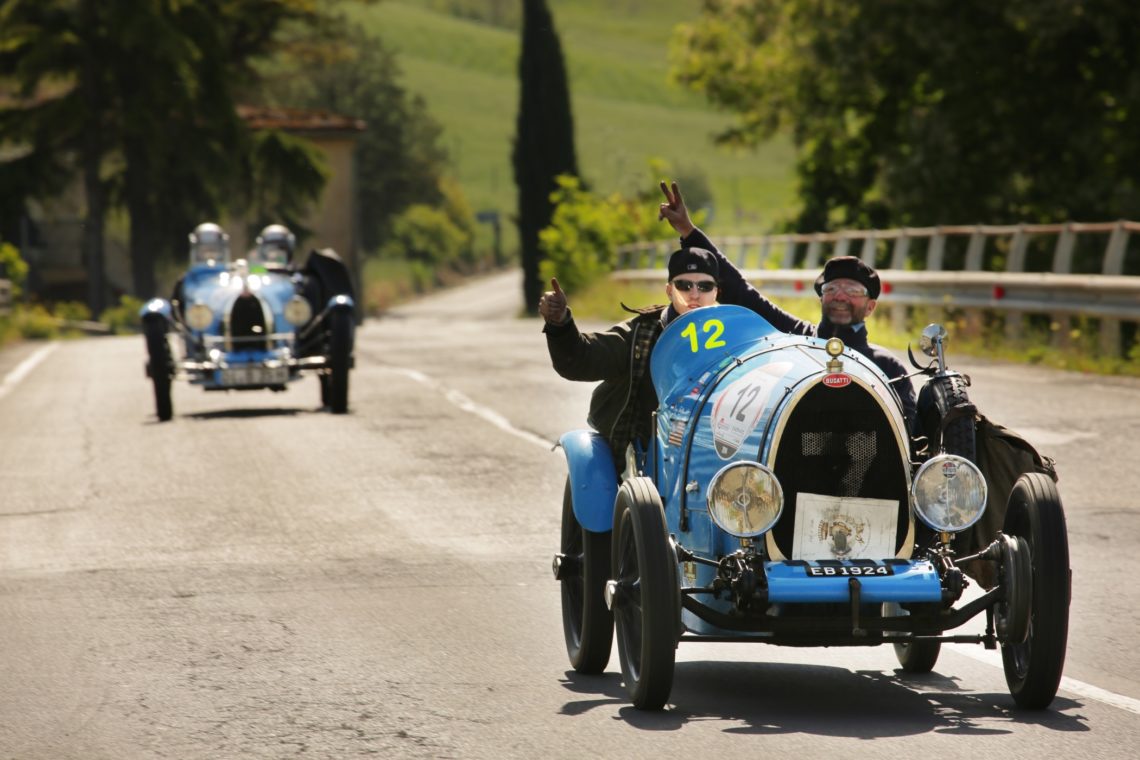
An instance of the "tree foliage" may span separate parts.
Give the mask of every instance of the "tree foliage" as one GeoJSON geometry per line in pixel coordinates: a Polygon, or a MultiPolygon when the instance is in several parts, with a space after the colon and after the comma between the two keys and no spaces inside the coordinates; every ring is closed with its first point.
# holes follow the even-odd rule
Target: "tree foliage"
{"type": "Polygon", "coordinates": [[[520,101],[512,155],[513,170],[518,193],[518,230],[524,280],[524,300],[527,311],[535,314],[541,296],[539,231],[549,224],[553,213],[551,195],[557,188],[558,175],[578,175],[569,89],[559,38],[545,0],[524,0],[521,52],[519,62],[520,101]]]}
{"type": "Polygon", "coordinates": [[[442,127],[431,117],[422,98],[409,94],[400,83],[401,73],[394,55],[377,39],[343,24],[331,25],[319,35],[307,34],[307,46],[298,46],[284,62],[264,72],[264,85],[256,95],[267,103],[326,110],[359,118],[365,123],[365,130],[356,143],[357,199],[362,210],[359,229],[362,247],[367,251],[379,250],[392,232],[395,218],[414,205],[438,206],[446,200],[440,185],[448,166],[448,154],[441,144],[442,127]]]}
{"type": "Polygon", "coordinates": [[[672,51],[674,76],[739,117],[719,140],[749,145],[787,129],[796,142],[802,209],[794,225],[805,231],[837,227],[1114,219],[1140,214],[1140,6],[1130,0],[1010,0],[998,4],[979,0],[705,0],[699,20],[678,28],[672,51]]]}
{"type": "MultiPolygon", "coordinates": [[[[114,205],[129,212],[130,252],[135,293],[147,295],[154,293],[154,266],[159,253],[183,247],[187,229],[226,206],[245,207],[256,167],[251,164],[262,154],[235,110],[235,93],[256,81],[252,62],[277,50],[277,31],[287,24],[316,24],[330,10],[311,0],[0,0],[0,82],[15,96],[0,105],[0,143],[22,148],[22,162],[0,165],[0,187],[15,186],[21,193],[43,196],[57,190],[62,178],[82,174],[87,202],[84,253],[92,279],[101,276],[102,219],[114,205]]],[[[290,173],[280,192],[313,195],[310,172],[290,173]]]]}

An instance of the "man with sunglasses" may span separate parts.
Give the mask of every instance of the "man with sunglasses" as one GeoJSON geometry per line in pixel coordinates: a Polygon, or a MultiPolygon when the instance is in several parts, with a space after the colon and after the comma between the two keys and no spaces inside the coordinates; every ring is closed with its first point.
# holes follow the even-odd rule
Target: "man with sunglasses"
{"type": "MultiPolygon", "coordinates": [[[[552,289],[540,298],[539,311],[545,321],[544,332],[554,368],[563,378],[581,381],[601,381],[593,393],[588,416],[588,423],[609,442],[619,472],[623,469],[626,449],[635,439],[646,445],[652,434],[652,412],[657,408],[657,397],[649,374],[649,358],[654,344],[666,325],[678,316],[697,308],[736,301],[725,300],[718,286],[718,279],[730,273],[734,280],[744,281],[742,275],[718,250],[684,244],[670,256],[665,292],[669,299],[668,305],[636,309],[622,306],[634,316],[604,331],[583,333],[578,330],[568,306],[567,298],[555,278],[551,280],[552,289]]],[[[660,183],[667,202],[662,204],[659,218],[667,220],[676,228],[672,212],[666,213],[666,208],[681,202],[679,191],[674,182],[671,193],[664,183],[660,183]]]]}
{"type": "MultiPolygon", "coordinates": [[[[904,378],[908,374],[905,364],[885,349],[869,342],[865,320],[874,310],[882,287],[876,271],[856,256],[844,256],[829,259],[813,285],[820,297],[821,321],[816,324],[799,319],[778,307],[758,292],[735,267],[725,269],[719,279],[721,302],[738,304],[757,312],[781,332],[825,338],[838,337],[847,346],[868,358],[891,379],[904,378]]],[[[678,188],[674,182],[670,202],[661,206],[662,217],[667,219],[680,236],[682,246],[694,246],[718,253],[709,238],[692,223],[678,188]]],[[[899,379],[891,384],[898,395],[908,423],[913,431],[917,424],[915,393],[909,379],[899,379]]]]}

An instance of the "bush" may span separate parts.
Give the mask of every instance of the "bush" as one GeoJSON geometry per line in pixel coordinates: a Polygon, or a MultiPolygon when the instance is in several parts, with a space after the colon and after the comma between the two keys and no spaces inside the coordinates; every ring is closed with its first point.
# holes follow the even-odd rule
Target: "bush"
{"type": "Polygon", "coordinates": [[[137,298],[127,295],[122,295],[117,306],[107,308],[100,314],[99,321],[105,323],[111,328],[112,332],[117,334],[138,332],[142,329],[139,314],[144,302],[137,298]]]}
{"type": "Polygon", "coordinates": [[[470,235],[454,223],[445,210],[422,204],[417,204],[410,207],[395,220],[391,238],[381,247],[381,255],[387,257],[400,257],[435,268],[460,262],[470,247],[470,235]]]}
{"type": "Polygon", "coordinates": [[[28,271],[28,265],[21,257],[17,248],[9,243],[0,241],[0,278],[7,279],[12,283],[11,294],[13,300],[18,299],[22,292],[22,287],[26,279],[28,271]]]}
{"type": "Polygon", "coordinates": [[[558,188],[552,196],[555,208],[551,224],[539,233],[540,246],[545,256],[540,265],[540,274],[544,283],[557,276],[562,287],[568,290],[582,289],[613,271],[615,263],[615,251],[618,246],[662,235],[662,231],[653,206],[647,199],[626,199],[616,193],[603,198],[583,188],[578,178],[564,175],[558,178],[558,188]]]}

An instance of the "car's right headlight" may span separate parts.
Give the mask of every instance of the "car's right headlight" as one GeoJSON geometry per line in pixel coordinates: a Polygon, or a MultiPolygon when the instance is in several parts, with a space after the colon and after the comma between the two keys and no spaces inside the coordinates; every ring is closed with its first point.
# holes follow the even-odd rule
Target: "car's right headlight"
{"type": "Polygon", "coordinates": [[[933,529],[945,532],[960,532],[970,527],[980,519],[985,509],[987,487],[981,471],[970,460],[954,455],[940,455],[932,458],[919,469],[911,486],[916,511],[921,519],[933,529]]]}
{"type": "Polygon", "coordinates": [[[214,319],[214,315],[211,309],[205,304],[199,302],[191,305],[186,313],[186,320],[188,324],[193,330],[202,331],[208,328],[212,323],[214,319]]]}
{"type": "Polygon", "coordinates": [[[783,494],[781,485],[774,474],[767,467],[755,462],[738,461],[728,464],[716,473],[709,484],[707,492],[708,509],[713,522],[724,531],[739,538],[751,538],[762,534],[770,529],[778,519],[783,509],[783,494]]]}
{"type": "Polygon", "coordinates": [[[295,327],[299,327],[307,323],[312,318],[312,308],[307,299],[299,295],[295,295],[286,302],[284,309],[284,316],[287,321],[295,327]]]}

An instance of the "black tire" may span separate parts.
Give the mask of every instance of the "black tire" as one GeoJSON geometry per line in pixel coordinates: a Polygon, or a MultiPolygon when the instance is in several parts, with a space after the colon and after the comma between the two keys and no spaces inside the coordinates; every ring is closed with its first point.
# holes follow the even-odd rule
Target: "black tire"
{"type": "Polygon", "coordinates": [[[331,404],[331,387],[329,375],[322,372],[318,376],[320,387],[320,395],[322,407],[329,407],[331,404]]]}
{"type": "Polygon", "coordinates": [[[173,364],[164,322],[154,319],[149,319],[144,322],[144,333],[148,355],[148,373],[152,380],[156,409],[156,416],[161,423],[172,419],[173,412],[171,391],[173,364]]]}
{"type": "Polygon", "coordinates": [[[328,405],[334,414],[342,414],[348,412],[349,373],[353,348],[353,315],[346,309],[337,309],[329,314],[329,342],[328,405]]]}
{"type": "Polygon", "coordinates": [[[1053,481],[1041,473],[1027,473],[1018,478],[1010,495],[1005,522],[1005,534],[1024,538],[1029,548],[1032,578],[1029,630],[1023,643],[1002,645],[1002,655],[1007,684],[1016,705],[1028,709],[1044,709],[1051,704],[1059,687],[1066,653],[1071,584],[1066,523],[1059,495],[1053,481]]]}
{"type": "Polygon", "coordinates": [[[574,516],[571,483],[567,477],[563,502],[560,552],[569,562],[569,569],[561,579],[562,616],[566,647],[571,665],[578,673],[595,674],[603,672],[610,659],[613,641],[614,617],[604,601],[605,585],[610,578],[611,558],[611,534],[586,531],[574,516]]]}
{"type": "Polygon", "coordinates": [[[635,478],[622,484],[616,500],[613,540],[613,571],[620,591],[613,607],[621,667],[628,692],[635,707],[644,710],[660,710],[666,703],[671,692],[680,619],[676,556],[669,542],[661,500],[652,481],[647,478],[635,478]]]}
{"type": "MultiPolygon", "coordinates": [[[[976,463],[976,428],[973,412],[957,416],[945,425],[942,431],[941,445],[945,452],[967,458],[971,463],[976,463]]],[[[934,380],[941,386],[940,393],[945,402],[943,409],[951,412],[956,408],[970,405],[965,378],[958,376],[951,376],[934,380]]]]}
{"type": "MultiPolygon", "coordinates": [[[[896,656],[902,670],[906,673],[923,674],[931,672],[934,668],[940,655],[941,641],[923,640],[912,640],[905,642],[895,641],[893,645],[896,656]]],[[[891,617],[908,613],[895,603],[883,603],[883,615],[891,617]]]]}

